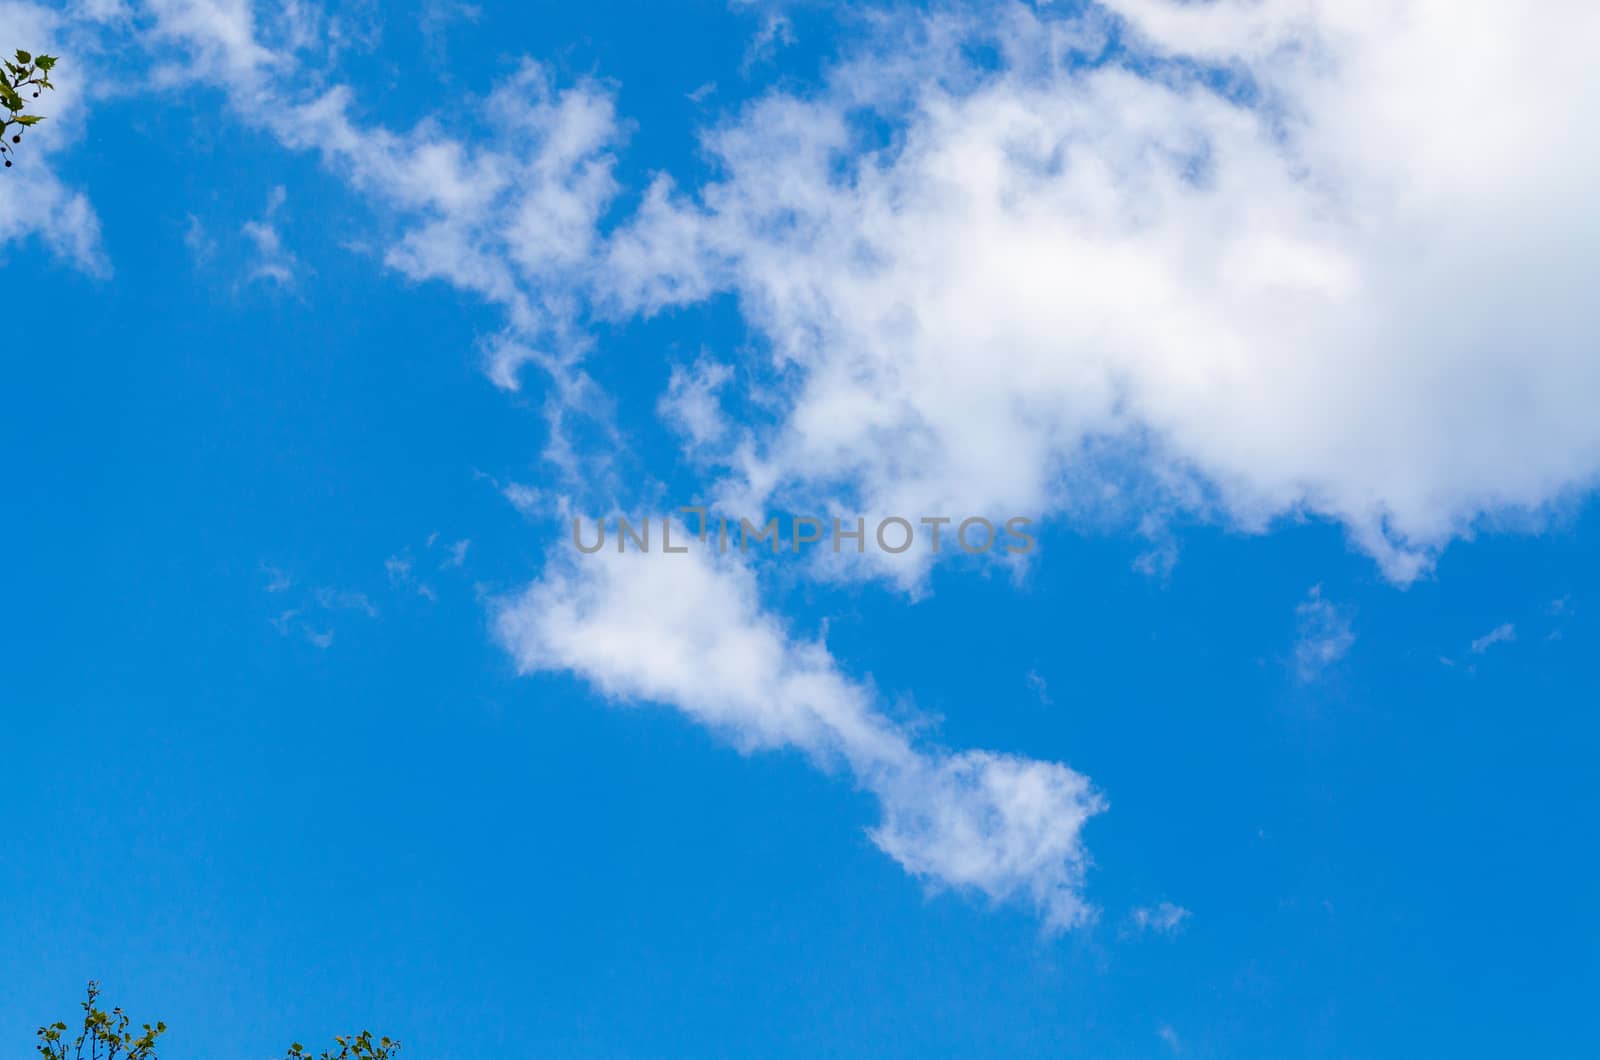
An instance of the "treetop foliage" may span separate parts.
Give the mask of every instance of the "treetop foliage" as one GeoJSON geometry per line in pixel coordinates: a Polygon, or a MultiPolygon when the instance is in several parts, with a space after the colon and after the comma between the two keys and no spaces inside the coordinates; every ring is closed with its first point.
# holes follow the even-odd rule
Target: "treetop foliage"
{"type": "MultiPolygon", "coordinates": [[[[45,1060],[156,1060],[157,1041],[167,1030],[165,1023],[143,1024],[141,1034],[130,1030],[130,1019],[119,1007],[106,1012],[98,1005],[99,983],[92,980],[88,985],[86,1000],[80,1003],[83,1013],[82,1030],[70,1041],[68,1023],[59,1022],[38,1028],[36,1049],[45,1060]]],[[[335,1036],[338,1051],[328,1050],[314,1055],[298,1042],[291,1045],[284,1060],[394,1060],[400,1052],[401,1043],[386,1036],[375,1039],[368,1030],[355,1035],[335,1036]]]]}
{"type": "Polygon", "coordinates": [[[68,1025],[62,1021],[39,1028],[36,1032],[38,1051],[45,1060],[155,1060],[156,1039],[167,1030],[165,1023],[144,1024],[142,1035],[129,1030],[130,1020],[121,1008],[114,1008],[108,1012],[98,1007],[97,1001],[100,990],[97,982],[92,981],[88,984],[86,1000],[79,1004],[84,1013],[82,1030],[69,1046],[67,1039],[68,1025]]]}
{"type": "Polygon", "coordinates": [[[299,1043],[293,1043],[284,1060],[389,1060],[399,1054],[401,1043],[386,1036],[374,1040],[369,1031],[363,1031],[355,1036],[335,1036],[335,1042],[341,1047],[337,1053],[327,1050],[315,1057],[299,1043]]]}

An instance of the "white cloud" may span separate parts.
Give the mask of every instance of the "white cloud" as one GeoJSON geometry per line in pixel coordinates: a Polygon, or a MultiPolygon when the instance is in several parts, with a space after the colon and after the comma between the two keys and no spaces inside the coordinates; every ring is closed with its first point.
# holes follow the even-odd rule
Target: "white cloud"
{"type": "Polygon", "coordinates": [[[662,418],[681,433],[691,451],[711,444],[721,439],[728,429],[718,396],[719,392],[730,380],[733,373],[730,367],[703,357],[692,366],[675,365],[671,370],[667,392],[658,403],[658,411],[662,418]]]}
{"type": "Polygon", "coordinates": [[[1312,587],[1304,601],[1297,605],[1298,638],[1295,650],[1297,668],[1300,678],[1305,681],[1313,680],[1328,667],[1345,656],[1356,640],[1348,613],[1323,597],[1321,585],[1312,587]]]}
{"type": "Polygon", "coordinates": [[[190,46],[191,51],[182,65],[195,71],[195,76],[222,78],[275,65],[281,60],[270,50],[258,43],[256,37],[256,21],[251,0],[145,0],[137,6],[154,18],[154,32],[160,39],[180,41],[190,46]],[[210,60],[208,69],[198,69],[194,60],[203,57],[210,60]]]}
{"type": "MultiPolygon", "coordinates": [[[[288,637],[297,634],[319,649],[331,648],[335,634],[332,624],[335,615],[345,612],[357,612],[373,620],[379,616],[379,609],[364,592],[328,586],[319,586],[293,594],[299,606],[281,608],[267,620],[281,636],[288,637]],[[319,620],[317,625],[312,624],[313,619],[319,620]]],[[[296,587],[295,579],[281,568],[262,562],[259,569],[265,580],[264,591],[283,603],[289,603],[291,598],[281,595],[296,587]]]]}
{"type": "Polygon", "coordinates": [[[84,195],[65,186],[41,156],[34,159],[23,158],[5,177],[9,183],[0,199],[0,250],[36,234],[52,252],[92,274],[109,274],[109,265],[101,248],[98,218],[84,195]]]}
{"type": "Polygon", "coordinates": [[[1129,917],[1130,928],[1137,933],[1151,933],[1165,935],[1175,935],[1192,915],[1190,910],[1167,901],[1164,901],[1153,907],[1138,907],[1132,910],[1129,917]]]}
{"type": "Polygon", "coordinates": [[[264,215],[243,225],[241,230],[254,246],[255,257],[249,268],[247,280],[268,282],[280,288],[292,287],[301,268],[297,259],[284,245],[274,221],[275,216],[286,200],[286,190],[280,185],[271,189],[264,215]]]}
{"type": "Polygon", "coordinates": [[[431,602],[436,602],[438,598],[436,591],[428,584],[419,580],[413,572],[413,561],[408,553],[392,555],[386,559],[384,564],[386,575],[391,587],[412,591],[431,602]]]}
{"type": "Polygon", "coordinates": [[[742,71],[748,74],[753,67],[769,60],[783,47],[794,44],[796,40],[791,20],[780,12],[767,12],[760,28],[747,46],[741,64],[742,71]]]}
{"type": "Polygon", "coordinates": [[[501,493],[518,512],[528,517],[549,516],[554,515],[564,517],[568,514],[562,497],[553,497],[547,492],[523,483],[512,482],[500,489],[501,493]]]}
{"type": "Polygon", "coordinates": [[[262,562],[261,570],[268,580],[264,590],[269,593],[279,593],[285,591],[293,586],[293,580],[288,574],[279,568],[262,562]]]}
{"type": "Polygon", "coordinates": [[[203,222],[193,213],[189,212],[183,238],[184,243],[196,267],[207,266],[217,250],[216,240],[210,236],[203,222]]]}
{"type": "Polygon", "coordinates": [[[1097,25],[1006,6],[923,19],[872,44],[817,92],[767,95],[706,139],[722,176],[686,195],[659,182],[610,251],[618,306],[648,310],[733,290],[747,319],[769,342],[791,396],[780,428],[730,436],[724,454],[731,478],[755,494],[858,495],[865,510],[971,510],[1127,518],[1164,503],[1253,531],[1302,512],[1337,521],[1401,583],[1426,570],[1439,550],[1487,516],[1535,511],[1593,483],[1600,464],[1600,362],[1592,348],[1600,314],[1588,280],[1600,267],[1600,140],[1576,135],[1600,86],[1589,43],[1600,38],[1600,9],[1585,0],[1553,0],[1536,14],[1491,0],[1313,0],[1200,4],[1113,2],[1142,32],[1147,75],[1120,61],[1093,65],[1097,25]],[[886,142],[860,132],[863,107],[900,129],[886,142]],[[972,58],[974,40],[997,46],[998,70],[972,58]]]}
{"type": "Polygon", "coordinates": [[[298,632],[307,642],[320,649],[327,650],[334,641],[334,633],[332,629],[321,630],[313,627],[302,619],[302,611],[298,609],[285,609],[267,620],[281,636],[288,637],[298,632]]]}
{"type": "MultiPolygon", "coordinates": [[[[609,698],[669,704],[748,751],[789,747],[801,750],[824,768],[841,765],[879,801],[883,818],[871,833],[874,842],[912,874],[934,885],[976,891],[996,900],[1029,901],[1052,928],[1072,927],[1092,915],[1082,893],[1087,859],[1081,840],[1082,825],[1105,805],[1083,776],[1059,764],[982,751],[953,752],[921,746],[877,708],[874,689],[843,674],[823,643],[797,639],[759,603],[756,577],[744,566],[696,547],[683,555],[602,552],[585,557],[568,547],[553,553],[542,578],[497,614],[498,633],[522,672],[565,671],[579,675],[609,698]]],[[[679,526],[674,541],[692,542],[689,530],[679,526]]]]}
{"type": "Polygon", "coordinates": [[[331,611],[344,610],[358,611],[370,618],[376,618],[379,613],[377,608],[366,594],[359,591],[345,590],[328,587],[321,587],[315,590],[316,601],[322,609],[331,611]]]}
{"type": "Polygon", "coordinates": [[[460,0],[425,0],[417,24],[431,61],[442,66],[448,62],[448,36],[453,25],[460,22],[475,23],[482,17],[482,9],[476,4],[465,3],[460,0]]]}
{"type": "Polygon", "coordinates": [[[1505,623],[1471,642],[1470,649],[1473,654],[1483,654],[1490,648],[1497,644],[1516,641],[1516,633],[1515,626],[1510,623],[1505,623]]]}
{"type": "Polygon", "coordinates": [[[1149,540],[1150,547],[1136,556],[1131,565],[1134,570],[1148,577],[1164,581],[1170,577],[1177,565],[1180,553],[1179,546],[1171,530],[1164,525],[1163,514],[1151,513],[1141,520],[1140,533],[1149,540]]]}

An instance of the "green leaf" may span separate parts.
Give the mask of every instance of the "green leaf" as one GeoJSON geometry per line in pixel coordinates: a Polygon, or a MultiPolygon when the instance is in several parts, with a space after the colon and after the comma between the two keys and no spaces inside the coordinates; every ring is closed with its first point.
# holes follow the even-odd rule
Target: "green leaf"
{"type": "Polygon", "coordinates": [[[26,126],[31,126],[36,124],[45,119],[42,115],[22,115],[15,119],[16,123],[26,126]]]}
{"type": "Polygon", "coordinates": [[[23,50],[19,49],[16,53],[17,62],[25,66],[31,64],[33,60],[31,54],[23,50]]]}
{"type": "Polygon", "coordinates": [[[41,55],[35,58],[35,63],[40,70],[47,72],[53,68],[57,61],[57,57],[46,55],[41,55]]]}

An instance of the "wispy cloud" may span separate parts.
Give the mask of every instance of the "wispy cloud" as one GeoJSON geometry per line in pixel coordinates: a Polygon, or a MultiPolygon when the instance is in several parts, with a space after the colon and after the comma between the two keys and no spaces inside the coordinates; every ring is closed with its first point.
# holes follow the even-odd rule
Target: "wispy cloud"
{"type": "Polygon", "coordinates": [[[780,48],[796,43],[792,21],[781,12],[770,11],[765,14],[761,25],[747,46],[741,62],[741,71],[747,74],[757,65],[771,59],[780,48]]]}
{"type": "Polygon", "coordinates": [[[248,282],[263,281],[282,289],[293,287],[302,268],[295,256],[285,248],[275,222],[275,216],[286,201],[286,189],[280,185],[271,189],[264,214],[261,218],[247,222],[242,227],[242,232],[254,247],[254,258],[249,267],[247,277],[248,282]]]}
{"type": "Polygon", "coordinates": [[[415,577],[413,560],[408,553],[394,554],[385,560],[384,566],[386,575],[391,586],[408,590],[432,603],[438,601],[438,594],[430,585],[415,577]]]}
{"type": "Polygon", "coordinates": [[[286,572],[274,566],[263,563],[260,568],[268,580],[264,590],[269,593],[278,593],[286,591],[293,585],[293,581],[286,572]]]}
{"type": "Polygon", "coordinates": [[[1169,537],[1163,537],[1155,542],[1152,546],[1136,556],[1131,565],[1134,570],[1148,577],[1163,580],[1169,578],[1178,563],[1180,551],[1175,540],[1169,537]]]}
{"type": "Polygon", "coordinates": [[[701,448],[721,439],[728,428],[718,396],[721,389],[729,383],[733,373],[729,366],[703,358],[691,366],[675,365],[671,371],[667,390],[658,403],[658,414],[682,434],[691,450],[701,448]]]}
{"type": "Polygon", "coordinates": [[[263,562],[259,566],[266,581],[262,590],[282,603],[291,603],[295,606],[281,607],[267,620],[281,636],[298,636],[322,650],[331,647],[335,636],[335,626],[341,613],[354,613],[369,619],[379,618],[379,610],[365,592],[331,586],[321,586],[295,591],[297,583],[294,577],[280,567],[263,562]]]}
{"type": "Polygon", "coordinates": [[[1321,584],[1311,588],[1306,599],[1296,607],[1298,638],[1295,648],[1296,671],[1302,681],[1312,681],[1346,655],[1356,640],[1348,612],[1334,605],[1323,596],[1321,584]]]}
{"type": "Polygon", "coordinates": [[[267,620],[281,636],[288,637],[297,635],[317,648],[325,650],[331,646],[334,638],[334,630],[315,627],[306,620],[303,611],[298,608],[289,608],[281,611],[267,620]]]}
{"type": "Polygon", "coordinates": [[[1504,623],[1482,636],[1472,641],[1470,645],[1470,651],[1474,654],[1481,655],[1497,644],[1512,642],[1516,640],[1516,630],[1513,623],[1504,623]]]}
{"type": "Polygon", "coordinates": [[[366,594],[362,592],[323,587],[316,590],[315,594],[317,602],[323,609],[332,611],[341,610],[353,610],[373,618],[378,617],[379,611],[366,594]]]}
{"type": "Polygon", "coordinates": [[[424,0],[417,24],[430,60],[437,65],[444,66],[448,61],[448,36],[451,28],[460,23],[475,23],[481,18],[482,10],[478,5],[457,0],[424,0]]]}
{"type": "Polygon", "coordinates": [[[1153,907],[1138,907],[1129,912],[1128,927],[1131,934],[1143,934],[1174,935],[1191,916],[1190,910],[1170,902],[1164,901],[1153,907]]]}
{"type": "Polygon", "coordinates": [[[186,219],[186,225],[184,233],[184,244],[195,266],[202,267],[209,264],[217,251],[217,242],[210,234],[202,221],[194,213],[188,213],[186,219]]]}

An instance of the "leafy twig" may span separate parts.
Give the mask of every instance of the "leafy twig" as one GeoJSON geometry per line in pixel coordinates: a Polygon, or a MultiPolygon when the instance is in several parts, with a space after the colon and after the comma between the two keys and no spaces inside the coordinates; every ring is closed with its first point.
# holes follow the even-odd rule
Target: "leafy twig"
{"type": "Polygon", "coordinates": [[[11,168],[23,131],[45,119],[41,115],[25,113],[29,99],[37,99],[43,90],[53,90],[49,76],[57,61],[57,57],[46,55],[35,56],[20,48],[15,54],[15,62],[7,60],[0,64],[0,106],[4,107],[5,115],[0,121],[0,157],[4,158],[4,168],[11,168]]]}

